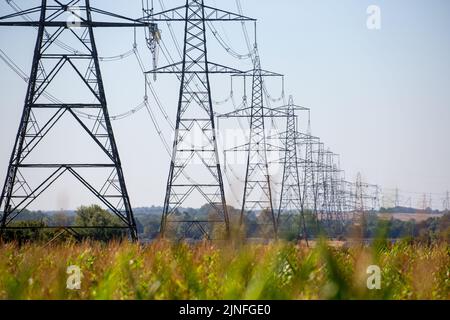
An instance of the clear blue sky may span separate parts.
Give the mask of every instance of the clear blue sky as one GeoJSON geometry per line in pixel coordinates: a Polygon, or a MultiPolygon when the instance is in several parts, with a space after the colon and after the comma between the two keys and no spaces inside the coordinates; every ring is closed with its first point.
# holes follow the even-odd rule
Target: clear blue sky
{"type": "MultiPolygon", "coordinates": [[[[341,164],[349,180],[354,180],[357,172],[361,172],[365,180],[386,187],[418,192],[443,193],[450,188],[450,150],[448,140],[450,136],[450,2],[446,0],[401,0],[393,1],[371,0],[286,0],[274,1],[241,0],[245,14],[258,19],[258,40],[264,68],[286,74],[286,93],[294,95],[296,103],[311,108],[313,134],[320,137],[333,151],[341,154],[341,164]],[[381,30],[368,30],[366,26],[367,15],[366,10],[369,5],[378,5],[381,9],[381,30]]],[[[168,170],[168,158],[144,110],[135,116],[113,123],[133,206],[162,205],[168,170]]],[[[2,184],[22,109],[26,85],[0,60],[0,180],[2,184]]],[[[102,67],[111,114],[121,113],[140,103],[143,95],[143,79],[135,59],[131,57],[117,62],[103,62],[102,67]]],[[[0,32],[0,46],[25,72],[29,73],[36,32],[32,29],[2,28],[0,32]]],[[[73,184],[68,182],[55,189],[57,193],[44,198],[38,205],[43,209],[71,209],[90,200],[73,184]]],[[[96,32],[100,55],[107,56],[123,53],[132,47],[133,30],[100,30],[96,32]]],[[[177,82],[161,76],[155,87],[168,114],[175,119],[177,82]]],[[[69,134],[76,134],[75,127],[69,126],[64,129],[67,136],[54,138],[54,149],[46,146],[41,149],[46,153],[79,154],[83,147],[82,140],[75,137],[73,142],[67,144],[69,134]]],[[[131,16],[139,16],[140,0],[128,1],[93,1],[93,5],[131,16]]],[[[250,68],[248,61],[237,61],[226,54],[209,33],[211,60],[246,69],[250,68]]],[[[216,25],[220,33],[240,52],[246,52],[240,25],[230,26],[216,25]]],[[[57,96],[65,96],[78,89],[69,85],[71,79],[63,77],[51,93],[57,96]]],[[[218,100],[228,95],[228,80],[213,80],[213,97],[218,100]]],[[[205,3],[215,6],[219,4],[225,9],[236,11],[235,0],[219,1],[210,0],[205,3]]],[[[140,32],[137,41],[149,68],[151,63],[140,32]]],[[[162,117],[152,102],[167,139],[171,141],[171,134],[162,117]]],[[[161,25],[162,35],[176,57],[166,25],[161,25]]],[[[3,0],[0,4],[0,14],[9,14],[12,10],[3,0]]],[[[281,88],[275,83],[268,87],[273,96],[277,96],[281,88]]],[[[163,1],[168,9],[184,1],[163,1]]],[[[30,1],[15,0],[24,9],[30,1]]],[[[180,27],[173,28],[180,41],[182,36],[180,27]]],[[[217,111],[231,110],[232,106],[226,105],[217,111]]]]}

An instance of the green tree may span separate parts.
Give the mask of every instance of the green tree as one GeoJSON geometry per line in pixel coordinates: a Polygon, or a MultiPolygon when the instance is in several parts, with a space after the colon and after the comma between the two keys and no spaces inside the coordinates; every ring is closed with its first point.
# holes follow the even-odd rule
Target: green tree
{"type": "Polygon", "coordinates": [[[89,206],[81,206],[76,211],[75,225],[79,227],[91,227],[89,228],[79,230],[80,236],[105,241],[117,238],[121,238],[125,236],[125,230],[120,228],[124,226],[118,217],[103,209],[97,205],[93,205],[89,206]]]}
{"type": "Polygon", "coordinates": [[[26,221],[14,221],[8,225],[12,228],[5,230],[2,236],[2,240],[6,242],[14,241],[19,244],[23,244],[28,242],[39,241],[47,241],[53,237],[54,233],[50,230],[43,229],[47,225],[42,221],[32,221],[28,220],[26,221]]]}

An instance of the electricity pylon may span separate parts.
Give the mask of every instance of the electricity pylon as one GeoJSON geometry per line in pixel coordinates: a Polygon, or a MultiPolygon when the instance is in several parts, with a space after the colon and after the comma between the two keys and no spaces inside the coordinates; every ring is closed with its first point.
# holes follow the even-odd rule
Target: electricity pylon
{"type": "Polygon", "coordinates": [[[446,194],[445,198],[443,202],[443,204],[444,212],[447,213],[449,212],[450,204],[450,194],[448,190],[446,193],[446,194]]]}
{"type": "MultiPolygon", "coordinates": [[[[42,0],[41,5],[16,13],[0,17],[0,26],[25,26],[37,28],[37,36],[23,112],[11,157],[9,163],[5,182],[0,199],[0,206],[3,210],[0,232],[19,228],[9,226],[33,202],[64,174],[70,174],[92,193],[111,212],[119,218],[120,225],[108,226],[84,226],[80,228],[110,228],[127,230],[131,239],[137,240],[137,230],[126,186],[120,158],[107,108],[107,101],[100,68],[98,55],[93,29],[101,27],[148,27],[150,24],[144,23],[92,7],[89,0],[84,0],[84,6],[78,6],[79,1],[70,1],[42,0]],[[107,160],[102,163],[79,163],[57,162],[39,163],[31,162],[30,155],[37,152],[36,148],[45,142],[45,138],[63,116],[67,116],[80,126],[80,131],[86,132],[107,160]],[[61,101],[49,94],[47,89],[56,82],[55,77],[67,69],[75,72],[76,78],[89,92],[88,96],[84,96],[77,101],[61,101]],[[96,172],[107,170],[105,177],[106,182],[97,185],[88,180],[95,168],[96,172]],[[81,49],[68,52],[67,47],[59,40],[65,36],[70,36],[81,49]],[[115,19],[115,21],[93,21],[92,17],[93,13],[115,19]],[[49,171],[44,178],[36,184],[29,181],[44,170],[49,171]],[[88,119],[94,119],[94,125],[89,124],[82,116],[88,114],[88,119]],[[11,21],[16,17],[27,18],[23,21],[11,21]],[[74,21],[66,19],[67,14],[75,17],[74,21]],[[87,99],[96,102],[90,103],[81,103],[87,99]],[[39,15],[35,20],[28,16],[39,15]]],[[[70,225],[55,227],[77,234],[77,226],[70,225]]],[[[57,153],[55,149],[48,157],[53,157],[57,153]]]]}
{"type": "Polygon", "coordinates": [[[355,223],[359,223],[364,217],[365,210],[366,210],[365,206],[363,184],[362,180],[361,173],[358,172],[357,177],[355,184],[354,203],[354,208],[353,219],[355,223]]]}
{"type": "Polygon", "coordinates": [[[368,212],[376,210],[379,206],[379,198],[380,190],[379,186],[363,182],[361,177],[361,173],[358,173],[356,181],[351,188],[355,189],[351,193],[353,204],[353,220],[357,222],[361,217],[365,219],[368,212]]]}
{"type": "Polygon", "coordinates": [[[283,140],[284,147],[283,174],[277,219],[277,223],[278,231],[282,226],[287,227],[292,223],[295,218],[298,218],[299,235],[308,242],[308,237],[305,218],[302,208],[302,197],[300,169],[299,162],[300,160],[298,150],[298,127],[296,111],[309,111],[309,109],[294,104],[293,98],[291,95],[287,106],[277,108],[278,110],[282,109],[287,113],[286,126],[286,131],[280,134],[283,140]]]}
{"type": "Polygon", "coordinates": [[[424,193],[422,197],[421,208],[423,211],[424,214],[427,211],[428,203],[426,194],[424,193]]]}
{"type": "Polygon", "coordinates": [[[342,182],[343,178],[343,170],[341,170],[340,165],[339,155],[335,154],[334,157],[338,160],[333,160],[332,180],[331,185],[331,189],[334,206],[333,208],[335,212],[335,235],[340,235],[344,231],[345,221],[346,220],[345,215],[346,210],[345,205],[345,193],[342,182]]]}
{"type": "Polygon", "coordinates": [[[318,182],[320,183],[322,192],[321,197],[322,198],[320,206],[321,216],[322,223],[327,231],[328,233],[330,229],[332,221],[331,198],[331,161],[330,161],[332,153],[329,151],[322,150],[322,155],[321,153],[322,161],[322,166],[320,167],[321,175],[320,173],[321,181],[318,182]]]}
{"type": "Polygon", "coordinates": [[[400,206],[400,201],[399,190],[397,187],[395,190],[395,201],[394,206],[395,208],[399,208],[400,206]]]}
{"type": "Polygon", "coordinates": [[[196,237],[195,232],[200,232],[202,236],[210,239],[214,237],[220,238],[212,233],[229,235],[229,219],[226,204],[221,167],[219,160],[216,136],[216,128],[211,94],[210,75],[215,74],[239,73],[238,70],[219,65],[208,61],[207,48],[206,25],[207,21],[255,21],[253,19],[237,14],[204,5],[204,0],[186,0],[186,5],[157,13],[150,12],[143,18],[143,22],[170,22],[179,21],[185,23],[183,56],[181,62],[153,70],[148,73],[173,74],[179,74],[180,87],[174,140],[160,232],[163,238],[173,231],[179,238],[196,237]],[[201,220],[185,219],[179,216],[178,208],[196,193],[207,201],[210,207],[208,217],[201,220]]]}
{"type": "Polygon", "coordinates": [[[243,197],[240,218],[240,224],[244,225],[244,216],[254,214],[260,214],[260,226],[270,226],[270,230],[258,230],[272,235],[276,238],[277,230],[276,218],[273,205],[272,190],[267,154],[269,147],[266,140],[266,130],[265,117],[286,117],[286,112],[273,109],[266,108],[264,104],[264,77],[283,77],[283,75],[268,71],[262,69],[259,55],[255,43],[255,50],[256,54],[253,60],[254,65],[253,70],[241,74],[233,75],[237,77],[252,77],[252,99],[250,107],[247,107],[219,116],[225,118],[250,118],[249,142],[228,151],[243,151],[247,153],[246,168],[243,197]]]}
{"type": "Polygon", "coordinates": [[[317,168],[317,164],[315,161],[313,156],[314,150],[320,143],[320,139],[311,135],[311,121],[308,113],[308,122],[306,135],[305,133],[298,133],[298,140],[299,160],[302,171],[302,175],[301,179],[302,183],[302,192],[301,201],[302,215],[306,216],[307,213],[312,216],[316,223],[316,227],[318,227],[317,206],[317,195],[315,191],[317,168]]]}
{"type": "Polygon", "coordinates": [[[335,176],[339,171],[335,165],[334,160],[335,154],[328,150],[324,154],[323,178],[322,184],[323,186],[323,195],[322,210],[324,213],[325,225],[329,235],[332,235],[337,228],[340,221],[340,215],[337,195],[336,192],[337,187],[335,181],[335,176]]]}
{"type": "Polygon", "coordinates": [[[345,220],[349,221],[353,221],[353,214],[355,210],[355,200],[354,202],[355,195],[354,191],[355,183],[353,182],[347,181],[344,176],[340,181],[341,187],[342,199],[345,215],[345,220]]]}
{"type": "Polygon", "coordinates": [[[324,143],[319,141],[315,146],[315,147],[312,151],[313,165],[314,179],[312,184],[314,204],[313,202],[313,213],[318,225],[319,230],[320,228],[319,222],[323,221],[324,219],[323,204],[325,171],[324,170],[324,156],[325,148],[324,143]]]}

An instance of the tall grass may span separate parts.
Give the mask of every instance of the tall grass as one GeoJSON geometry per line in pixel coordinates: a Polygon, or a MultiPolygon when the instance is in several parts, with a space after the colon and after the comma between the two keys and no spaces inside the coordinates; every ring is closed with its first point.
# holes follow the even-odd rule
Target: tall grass
{"type": "Polygon", "coordinates": [[[426,246],[401,243],[393,245],[379,244],[372,247],[334,248],[322,242],[311,249],[291,244],[251,245],[214,245],[205,242],[197,245],[175,244],[161,241],[148,245],[115,242],[106,244],[92,242],[57,244],[47,247],[36,244],[17,245],[7,244],[0,245],[0,299],[450,299],[450,252],[447,244],[426,246]],[[81,267],[83,276],[80,290],[66,290],[67,268],[70,264],[81,267]],[[368,290],[366,284],[368,266],[374,264],[381,268],[381,290],[368,290]]]}

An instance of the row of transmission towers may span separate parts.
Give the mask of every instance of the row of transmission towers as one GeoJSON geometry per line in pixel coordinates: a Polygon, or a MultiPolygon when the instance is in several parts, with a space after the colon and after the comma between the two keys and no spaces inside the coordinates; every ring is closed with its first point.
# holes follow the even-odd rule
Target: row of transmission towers
{"type": "Polygon", "coordinates": [[[23,111],[0,199],[1,219],[1,231],[18,228],[12,222],[62,175],[72,175],[112,213],[118,217],[121,225],[84,226],[64,225],[54,227],[77,235],[77,228],[112,228],[126,230],[132,240],[137,240],[137,231],[119,154],[110,119],[94,33],[96,28],[142,28],[146,30],[148,45],[153,55],[153,68],[147,74],[174,74],[179,82],[175,128],[160,231],[162,237],[225,239],[230,237],[232,225],[224,187],[223,171],[217,139],[217,119],[247,118],[249,126],[248,142],[225,151],[244,153],[246,160],[238,222],[248,236],[276,238],[284,232],[295,232],[298,237],[308,239],[313,232],[324,232],[331,236],[342,234],[346,222],[361,213],[377,207],[379,189],[358,179],[353,183],[347,181],[340,167],[339,155],[330,151],[318,137],[311,136],[310,109],[295,104],[292,97],[286,102],[283,95],[281,106],[270,107],[265,78],[283,78],[281,74],[263,70],[256,40],[256,20],[243,15],[208,6],[204,0],[187,0],[182,6],[156,12],[152,6],[143,7],[143,17],[136,19],[126,17],[90,6],[90,0],[41,0],[41,5],[0,17],[0,26],[21,27],[33,27],[37,29],[37,37],[23,111]],[[105,155],[105,161],[100,163],[86,162],[26,162],[31,154],[64,115],[74,120],[105,155]],[[207,35],[208,26],[215,22],[255,23],[255,44],[247,49],[253,65],[249,72],[209,61],[207,35]],[[251,100],[244,96],[242,108],[218,115],[213,108],[211,77],[213,75],[230,75],[234,78],[251,79],[251,100]],[[156,54],[160,35],[158,27],[160,23],[181,23],[184,27],[181,61],[157,68],[156,54]],[[69,101],[56,100],[47,90],[64,67],[71,69],[79,82],[87,88],[91,96],[69,101]],[[183,218],[180,211],[188,200],[200,196],[207,204],[207,214],[197,218],[183,218]],[[281,182],[276,182],[269,169],[272,163],[267,154],[277,152],[281,155],[275,162],[283,168],[281,182]],[[269,122],[282,118],[284,130],[274,135],[268,133],[269,122]],[[79,44],[80,49],[68,52],[62,40],[67,33],[79,44]],[[104,182],[98,185],[89,180],[92,171],[106,171],[104,182]],[[48,170],[41,181],[31,184],[29,178],[44,170],[48,170]],[[67,15],[77,16],[76,28],[68,25],[67,15]],[[298,124],[299,119],[307,119],[308,125],[303,131],[298,124]],[[94,14],[98,17],[108,17],[107,21],[93,19],[94,14]],[[254,233],[250,233],[248,227],[255,224],[254,233]],[[200,132],[202,139],[193,139],[200,132]],[[86,103],[86,98],[94,102],[86,103]]]}
{"type": "Polygon", "coordinates": [[[391,189],[385,188],[383,192],[381,203],[381,207],[386,209],[391,208],[399,210],[412,210],[430,213],[437,210],[440,211],[447,212],[449,207],[449,192],[441,193],[425,193],[400,190],[399,188],[391,189]]]}

